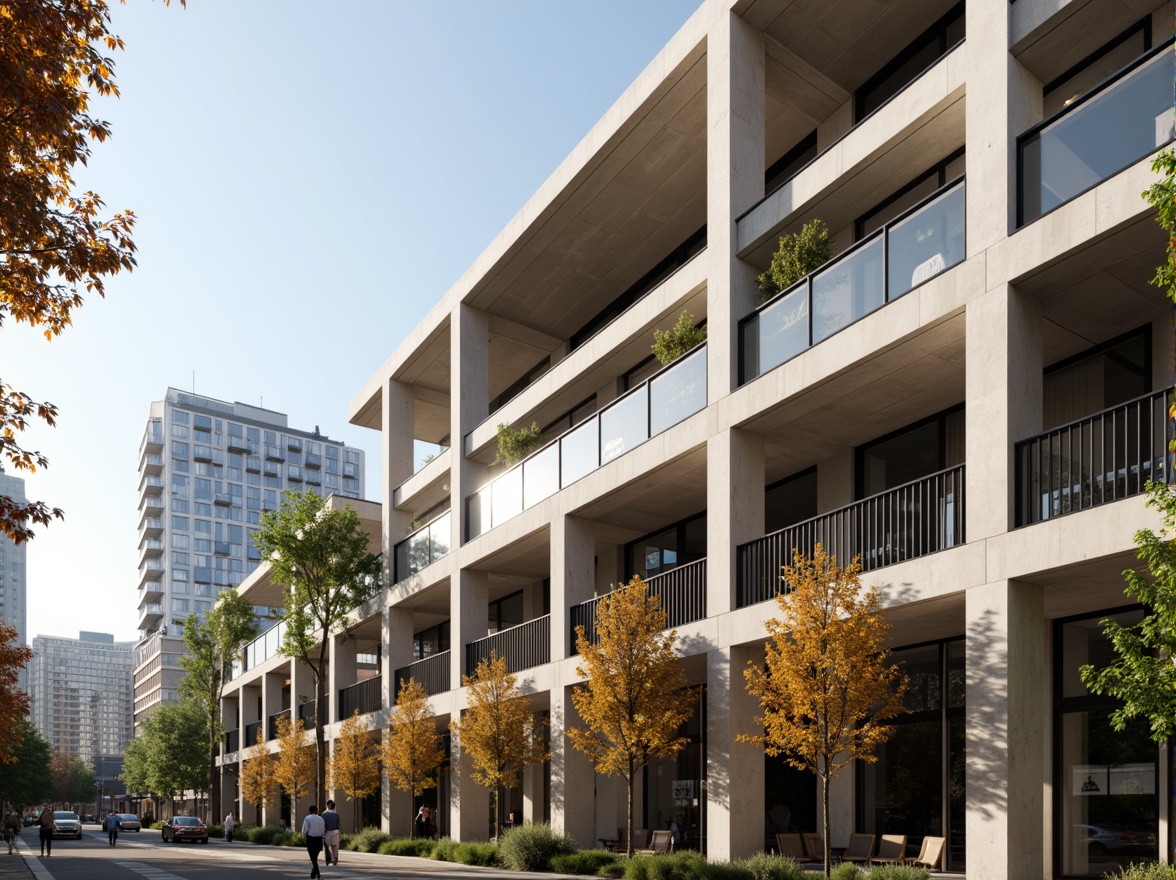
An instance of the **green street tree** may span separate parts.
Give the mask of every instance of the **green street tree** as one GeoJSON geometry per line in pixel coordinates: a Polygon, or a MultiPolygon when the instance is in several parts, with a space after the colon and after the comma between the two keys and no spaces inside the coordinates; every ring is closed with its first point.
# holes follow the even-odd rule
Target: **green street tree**
{"type": "Polygon", "coordinates": [[[1080,668],[1081,680],[1092,693],[1116,697],[1123,704],[1110,714],[1110,724],[1121,732],[1131,719],[1142,718],[1149,722],[1151,739],[1160,742],[1176,737],[1176,630],[1176,544],[1171,537],[1176,526],[1176,499],[1170,485],[1148,484],[1148,505],[1161,513],[1163,524],[1161,534],[1145,528],[1136,532],[1137,557],[1145,563],[1147,576],[1131,568],[1123,572],[1126,594],[1144,605],[1147,610],[1142,620],[1133,626],[1124,626],[1112,619],[1102,621],[1104,634],[1113,646],[1117,659],[1102,670],[1087,664],[1080,668]]]}
{"type": "Polygon", "coordinates": [[[286,491],[280,510],[263,512],[260,530],[254,536],[254,543],[269,565],[272,581],[288,588],[283,615],[286,630],[280,652],[303,663],[312,671],[315,685],[314,736],[317,753],[313,791],[316,801],[325,790],[326,771],[325,718],[327,674],[330,635],[345,622],[350,611],[380,590],[381,557],[368,551],[369,539],[353,507],[333,507],[313,492],[286,491]]]}
{"type": "Polygon", "coordinates": [[[93,801],[96,793],[96,781],[94,773],[85,764],[81,758],[60,750],[52,755],[49,765],[50,785],[54,799],[68,808],[74,805],[93,801]]]}
{"type": "Polygon", "coordinates": [[[180,681],[179,689],[182,696],[201,709],[205,720],[204,742],[207,758],[207,787],[210,794],[210,821],[215,822],[221,815],[219,772],[216,761],[223,733],[221,700],[232,663],[246,644],[256,636],[255,616],[252,605],[240,596],[235,589],[228,589],[221,592],[209,613],[203,617],[193,614],[185,622],[183,632],[186,654],[179,661],[186,674],[180,681]]]}
{"type": "Polygon", "coordinates": [[[19,744],[12,753],[12,761],[0,764],[0,803],[9,802],[19,809],[47,801],[51,795],[52,782],[50,774],[51,747],[27,718],[18,718],[14,725],[19,728],[18,735],[19,744]]]}
{"type": "Polygon", "coordinates": [[[124,769],[121,778],[130,790],[172,800],[177,793],[189,790],[204,792],[208,783],[205,748],[205,718],[202,709],[188,699],[177,703],[164,703],[144,722],[140,736],[129,743],[124,755],[124,769]]]}
{"type": "Polygon", "coordinates": [[[739,740],[763,745],[768,755],[784,755],[792,766],[814,773],[822,782],[826,877],[830,865],[829,780],[854,761],[875,762],[877,749],[894,732],[889,720],[904,712],[905,680],[898,669],[888,663],[889,651],[884,647],[888,626],[882,618],[877,588],[861,589],[858,559],[842,569],[818,542],[811,558],[795,552],[793,565],[783,567],[783,580],[788,589],[777,596],[779,617],[767,620],[766,663],[750,663],[745,671],[747,691],[758,698],[764,715],[756,718],[764,733],[738,736],[739,740]]]}
{"type": "MultiPolygon", "coordinates": [[[[684,668],[674,649],[676,631],[663,632],[667,620],[658,598],[649,594],[644,580],[635,575],[629,583],[601,599],[596,616],[597,643],[589,641],[582,626],[576,628],[577,648],[582,660],[575,671],[589,680],[572,691],[572,701],[588,729],[570,728],[567,733],[575,748],[590,757],[598,773],[621,776],[627,785],[628,829],[635,828],[634,781],[650,761],[675,756],[688,742],[676,732],[693,714],[694,697],[687,688],[684,668]]],[[[634,844],[631,832],[628,836],[627,852],[632,857],[634,844]]]]}

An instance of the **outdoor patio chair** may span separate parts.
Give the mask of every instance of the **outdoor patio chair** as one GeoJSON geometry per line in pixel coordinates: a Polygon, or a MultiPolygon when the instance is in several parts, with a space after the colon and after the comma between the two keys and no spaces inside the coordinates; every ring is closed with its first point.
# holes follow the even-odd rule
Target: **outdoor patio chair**
{"type": "Polygon", "coordinates": [[[946,842],[944,837],[925,836],[923,840],[919,855],[905,860],[908,864],[925,867],[929,870],[940,869],[946,842]]]}
{"type": "Polygon", "coordinates": [[[649,847],[641,850],[635,850],[635,853],[650,855],[663,854],[669,854],[672,849],[672,832],[669,830],[653,830],[650,842],[649,847]]]}
{"type": "Polygon", "coordinates": [[[813,861],[824,862],[824,840],[817,832],[803,832],[802,837],[805,850],[809,859],[813,861]]]}
{"type": "Polygon", "coordinates": [[[891,864],[904,862],[906,858],[906,847],[907,839],[906,835],[883,834],[881,838],[881,842],[878,848],[878,854],[870,859],[871,864],[891,864]]]}
{"type": "Polygon", "coordinates": [[[849,844],[841,860],[858,863],[869,863],[874,852],[875,840],[873,834],[865,834],[855,833],[850,836],[849,844]]]}
{"type": "Polygon", "coordinates": [[[648,830],[644,829],[638,829],[633,832],[633,838],[632,843],[634,852],[644,849],[647,844],[648,834],[648,830]]]}
{"type": "Polygon", "coordinates": [[[779,856],[790,858],[799,863],[813,862],[811,855],[807,854],[800,833],[776,833],[776,840],[779,856]]]}

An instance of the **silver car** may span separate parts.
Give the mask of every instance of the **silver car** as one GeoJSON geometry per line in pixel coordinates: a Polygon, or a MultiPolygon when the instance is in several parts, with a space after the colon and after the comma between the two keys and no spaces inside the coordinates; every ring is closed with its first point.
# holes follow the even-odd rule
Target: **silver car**
{"type": "Polygon", "coordinates": [[[142,828],[141,823],[138,816],[134,814],[117,814],[118,816],[120,830],[125,832],[130,831],[139,832],[142,828]]]}
{"type": "Polygon", "coordinates": [[[70,811],[55,811],[52,837],[57,838],[67,838],[82,839],[82,823],[77,813],[70,811]]]}

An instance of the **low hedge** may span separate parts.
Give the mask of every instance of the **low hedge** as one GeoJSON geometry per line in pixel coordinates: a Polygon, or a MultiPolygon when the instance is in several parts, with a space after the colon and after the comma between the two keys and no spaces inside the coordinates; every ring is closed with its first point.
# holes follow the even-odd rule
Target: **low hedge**
{"type": "Polygon", "coordinates": [[[569,854],[559,854],[552,857],[550,861],[550,870],[556,873],[574,875],[603,876],[614,876],[610,873],[602,875],[601,871],[615,865],[619,868],[615,876],[619,876],[624,867],[618,854],[602,850],[585,850],[569,854]]]}

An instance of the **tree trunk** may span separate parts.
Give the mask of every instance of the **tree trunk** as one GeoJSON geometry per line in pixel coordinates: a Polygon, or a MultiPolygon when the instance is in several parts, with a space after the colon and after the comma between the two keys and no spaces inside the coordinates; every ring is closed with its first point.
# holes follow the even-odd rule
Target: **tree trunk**
{"type": "Polygon", "coordinates": [[[494,793],[495,801],[493,814],[494,816],[494,831],[493,840],[496,845],[499,840],[500,816],[502,801],[501,793],[503,789],[501,786],[497,786],[494,793]]]}
{"type": "Polygon", "coordinates": [[[216,761],[219,744],[213,736],[216,730],[215,713],[220,711],[219,699],[217,699],[210,710],[209,717],[210,748],[209,757],[209,799],[211,807],[211,818],[209,824],[215,823],[220,815],[221,801],[221,786],[216,761]]]}
{"type": "Polygon", "coordinates": [[[314,676],[315,694],[314,716],[316,749],[316,773],[314,791],[315,802],[321,802],[325,797],[325,766],[326,760],[324,724],[320,713],[326,708],[325,679],[324,674],[328,641],[330,637],[328,627],[324,626],[322,630],[322,639],[320,643],[318,666],[310,664],[314,676]]]}
{"type": "Polygon", "coordinates": [[[831,841],[829,835],[829,777],[827,773],[822,776],[822,802],[823,824],[824,846],[824,875],[827,879],[830,874],[831,841]]]}
{"type": "Polygon", "coordinates": [[[627,819],[626,848],[627,855],[630,859],[634,853],[634,847],[633,843],[635,810],[634,807],[634,775],[635,771],[634,762],[630,757],[628,765],[627,786],[627,819]]]}

